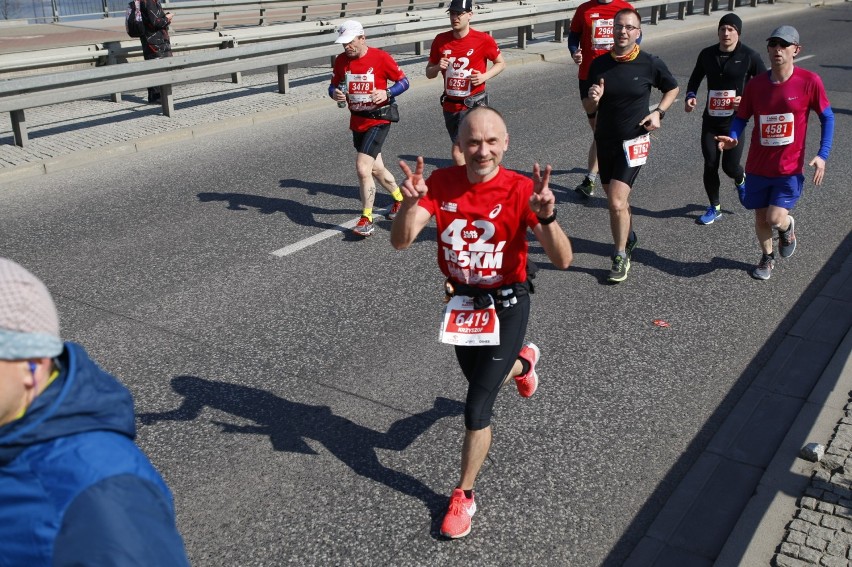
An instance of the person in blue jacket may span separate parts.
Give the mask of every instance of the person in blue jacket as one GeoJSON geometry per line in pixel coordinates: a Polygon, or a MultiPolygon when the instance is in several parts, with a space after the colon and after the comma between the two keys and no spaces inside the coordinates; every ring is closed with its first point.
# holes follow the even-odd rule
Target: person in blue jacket
{"type": "Polygon", "coordinates": [[[43,283],[19,264],[0,257],[0,504],[0,566],[188,566],[182,538],[176,527],[173,500],[168,487],[143,452],[135,444],[135,415],[130,391],[94,363],[80,345],[60,340],[58,316],[52,298],[43,283]]]}

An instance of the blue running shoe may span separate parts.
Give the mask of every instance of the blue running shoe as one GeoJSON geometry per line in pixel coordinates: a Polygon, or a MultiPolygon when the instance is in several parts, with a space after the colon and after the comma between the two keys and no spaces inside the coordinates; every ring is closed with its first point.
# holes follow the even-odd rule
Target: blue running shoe
{"type": "Polygon", "coordinates": [[[711,205],[703,215],[698,218],[698,222],[703,225],[707,225],[712,224],[718,219],[722,216],[721,209],[711,205]]]}

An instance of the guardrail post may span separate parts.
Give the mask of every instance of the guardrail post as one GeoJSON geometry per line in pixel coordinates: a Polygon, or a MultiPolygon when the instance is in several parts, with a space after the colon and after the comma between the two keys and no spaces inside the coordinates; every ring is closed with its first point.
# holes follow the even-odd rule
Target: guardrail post
{"type": "Polygon", "coordinates": [[[15,145],[22,147],[28,146],[28,137],[26,125],[25,112],[24,110],[15,110],[10,112],[10,116],[12,124],[15,145]]]}
{"type": "MultiPolygon", "coordinates": [[[[237,40],[232,37],[224,42],[220,48],[221,49],[230,48],[234,48],[238,46],[237,40]]],[[[238,71],[231,74],[231,79],[233,84],[241,84],[241,73],[242,72],[238,71]]]]}
{"type": "Polygon", "coordinates": [[[667,17],[667,5],[664,4],[659,6],[660,10],[659,15],[660,13],[660,19],[666,19],[667,17]]]}
{"type": "Polygon", "coordinates": [[[419,41],[414,44],[414,50],[416,55],[422,55],[423,53],[423,41],[419,41]]]}
{"type": "Polygon", "coordinates": [[[555,21],[554,36],[554,42],[561,42],[563,39],[563,31],[565,27],[564,21],[555,21]]]}
{"type": "Polygon", "coordinates": [[[527,39],[527,30],[528,26],[522,26],[517,29],[518,44],[518,48],[522,49],[526,49],[527,39]]]}
{"type": "Polygon", "coordinates": [[[53,17],[53,21],[55,22],[59,22],[60,20],[60,14],[57,0],[51,0],[51,4],[53,17]]]}
{"type": "Polygon", "coordinates": [[[687,15],[693,15],[694,13],[694,2],[693,0],[689,0],[687,3],[687,15]]]}
{"type": "Polygon", "coordinates": [[[736,2],[734,1],[736,0],[728,0],[728,11],[734,11],[736,2]]]}
{"type": "Polygon", "coordinates": [[[684,20],[685,18],[687,6],[686,7],[687,2],[679,2],[678,7],[678,20],[684,20]]]}
{"type": "Polygon", "coordinates": [[[219,29],[219,11],[214,11],[213,16],[214,16],[213,25],[213,29],[214,31],[218,29],[219,29]]]}
{"type": "Polygon", "coordinates": [[[260,9],[260,16],[259,25],[261,26],[265,25],[265,14],[266,10],[263,6],[260,9]]]}
{"type": "Polygon", "coordinates": [[[289,91],[289,65],[287,64],[277,65],[278,87],[278,92],[281,94],[287,94],[289,91]]]}
{"type": "Polygon", "coordinates": [[[651,11],[651,18],[650,22],[652,25],[656,25],[658,23],[659,19],[659,6],[652,6],[651,11]]]}
{"type": "Polygon", "coordinates": [[[108,18],[109,16],[109,9],[108,0],[102,0],[102,3],[104,18],[108,18]]]}
{"type": "Polygon", "coordinates": [[[710,0],[704,0],[703,14],[708,16],[711,14],[712,6],[712,1],[710,0]]]}
{"type": "Polygon", "coordinates": [[[163,115],[170,118],[174,113],[174,98],[172,89],[172,85],[162,85],[160,88],[161,102],[163,115]]]}

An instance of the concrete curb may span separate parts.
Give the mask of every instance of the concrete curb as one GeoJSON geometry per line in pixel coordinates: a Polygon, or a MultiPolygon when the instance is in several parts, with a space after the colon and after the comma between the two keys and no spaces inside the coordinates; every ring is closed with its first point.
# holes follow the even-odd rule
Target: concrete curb
{"type": "MultiPolygon", "coordinates": [[[[827,445],[838,423],[844,417],[852,388],[852,330],[848,330],[839,345],[759,482],[756,492],[747,505],[718,558],[717,565],[769,565],[775,555],[778,542],[782,541],[787,527],[799,506],[799,499],[810,483],[811,476],[821,465],[798,458],[800,449],[808,442],[817,442],[827,445]]],[[[839,272],[834,275],[800,318],[799,322],[818,321],[829,307],[825,300],[834,299],[849,302],[848,292],[844,298],[841,293],[852,281],[852,258],[848,258],[839,272]]],[[[790,332],[795,333],[797,324],[790,332]]]]}

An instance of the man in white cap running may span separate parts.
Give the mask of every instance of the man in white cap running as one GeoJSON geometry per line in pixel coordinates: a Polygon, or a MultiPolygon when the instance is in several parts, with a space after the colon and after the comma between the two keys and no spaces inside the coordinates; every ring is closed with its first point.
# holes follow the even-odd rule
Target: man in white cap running
{"type": "Polygon", "coordinates": [[[343,51],[335,60],[331,82],[328,89],[329,96],[340,103],[347,103],[351,114],[350,127],[353,133],[353,143],[357,152],[356,165],[362,204],[361,216],[353,230],[356,235],[367,238],[374,233],[373,208],[376,191],[374,177],[395,199],[386,217],[393,220],[402,202],[402,195],[393,175],[384,165],[381,155],[382,146],[388,134],[391,122],[400,120],[394,98],[409,88],[408,79],[390,54],[380,49],[368,47],[362,25],[354,20],[347,20],[337,28],[338,36],[335,43],[343,45],[343,51]]]}

